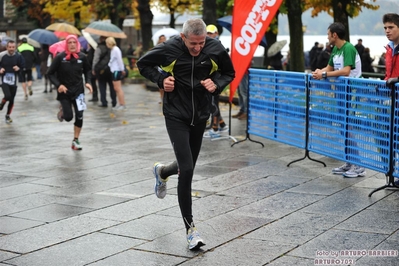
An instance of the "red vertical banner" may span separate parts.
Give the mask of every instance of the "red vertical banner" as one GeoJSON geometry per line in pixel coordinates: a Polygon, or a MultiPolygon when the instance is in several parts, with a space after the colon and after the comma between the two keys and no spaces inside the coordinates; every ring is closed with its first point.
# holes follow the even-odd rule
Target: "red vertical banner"
{"type": "Polygon", "coordinates": [[[230,85],[230,102],[232,102],[236,90],[241,80],[251,63],[254,53],[281,4],[283,0],[250,0],[246,1],[242,0],[238,0],[234,3],[232,23],[232,43],[231,58],[237,75],[230,85]]]}

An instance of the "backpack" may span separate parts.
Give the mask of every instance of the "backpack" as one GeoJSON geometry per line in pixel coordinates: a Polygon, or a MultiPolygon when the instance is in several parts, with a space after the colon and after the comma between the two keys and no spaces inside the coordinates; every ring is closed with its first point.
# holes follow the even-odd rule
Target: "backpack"
{"type": "MultiPolygon", "coordinates": [[[[101,75],[102,74],[108,70],[109,72],[109,68],[108,64],[110,60],[110,49],[104,47],[105,49],[106,50],[102,49],[99,61],[98,62],[95,66],[94,68],[95,72],[101,75]]],[[[99,49],[103,48],[99,46],[98,48],[101,48],[99,49]]]]}

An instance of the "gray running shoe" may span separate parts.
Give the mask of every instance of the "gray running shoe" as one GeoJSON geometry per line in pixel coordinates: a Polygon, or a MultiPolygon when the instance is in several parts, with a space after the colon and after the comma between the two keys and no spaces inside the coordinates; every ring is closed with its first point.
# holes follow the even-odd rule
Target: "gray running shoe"
{"type": "Polygon", "coordinates": [[[352,164],[349,163],[345,163],[345,164],[337,168],[332,169],[332,173],[335,174],[343,174],[351,169],[352,165],[352,164]]]}
{"type": "Polygon", "coordinates": [[[160,174],[162,169],[164,166],[163,164],[159,163],[155,163],[153,169],[153,173],[156,180],[154,189],[155,191],[155,193],[158,198],[162,199],[166,196],[167,190],[167,182],[169,178],[163,179],[160,174]]]}
{"type": "Polygon", "coordinates": [[[355,177],[361,177],[365,176],[366,173],[365,168],[356,165],[352,165],[351,169],[344,173],[343,174],[344,177],[352,178],[355,177]]]}

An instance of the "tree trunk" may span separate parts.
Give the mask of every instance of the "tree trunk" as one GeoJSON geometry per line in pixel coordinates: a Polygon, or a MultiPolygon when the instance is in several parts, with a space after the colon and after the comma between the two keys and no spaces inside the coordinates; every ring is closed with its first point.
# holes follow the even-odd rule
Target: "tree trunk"
{"type": "Polygon", "coordinates": [[[176,20],[174,11],[172,12],[170,12],[170,22],[169,24],[170,28],[175,28],[175,22],[176,20]]]}
{"type": "Polygon", "coordinates": [[[217,7],[216,0],[203,0],[203,7],[202,18],[207,25],[209,24],[213,24],[216,25],[217,19],[217,7]]]}
{"type": "Polygon", "coordinates": [[[333,8],[334,18],[334,22],[340,22],[345,26],[346,32],[345,40],[349,42],[350,40],[349,24],[349,20],[348,18],[349,16],[347,12],[346,11],[346,6],[350,4],[348,0],[333,0],[332,4],[333,8]]]}
{"type": "Polygon", "coordinates": [[[289,50],[290,52],[290,63],[289,61],[291,71],[304,72],[305,68],[304,58],[303,37],[303,30],[302,17],[301,19],[302,13],[301,0],[286,0],[287,13],[289,26],[290,38],[289,50]]]}
{"type": "Polygon", "coordinates": [[[141,31],[143,47],[143,52],[148,51],[152,46],[153,48],[152,39],[152,26],[153,14],[150,8],[149,1],[150,0],[138,0],[138,10],[140,14],[141,31]]]}

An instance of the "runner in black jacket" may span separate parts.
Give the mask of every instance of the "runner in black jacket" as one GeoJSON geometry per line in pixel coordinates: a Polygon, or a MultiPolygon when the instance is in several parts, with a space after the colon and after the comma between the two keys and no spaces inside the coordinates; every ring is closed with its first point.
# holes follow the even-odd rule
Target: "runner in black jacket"
{"type": "Polygon", "coordinates": [[[179,204],[187,232],[187,239],[190,249],[195,249],[205,244],[194,227],[192,212],[191,185],[195,166],[200,150],[207,119],[210,114],[210,102],[212,94],[218,94],[234,79],[235,73],[230,57],[220,41],[207,37],[206,24],[200,19],[188,19],[183,26],[183,31],[180,36],[174,37],[150,50],[138,60],[137,65],[142,75],[157,84],[159,88],[164,89],[163,111],[167,130],[176,156],[176,161],[167,166],[159,163],[154,164],[154,173],[156,180],[155,191],[158,198],[163,198],[166,194],[166,183],[169,175],[178,174],[178,198],[179,204]]]}
{"type": "Polygon", "coordinates": [[[86,107],[84,99],[84,87],[87,87],[92,94],[91,77],[91,66],[85,54],[80,51],[80,45],[78,40],[75,35],[68,35],[65,41],[65,51],[58,54],[54,59],[47,73],[50,80],[57,89],[57,100],[59,100],[61,104],[60,110],[58,114],[58,119],[61,121],[65,120],[69,122],[73,119],[72,105],[74,108],[75,113],[74,134],[74,139],[72,143],[72,149],[77,150],[83,149],[78,140],[83,123],[83,111],[86,107]],[[82,73],[85,76],[83,81],[82,73]]]}
{"type": "Polygon", "coordinates": [[[6,123],[12,123],[12,118],[11,120],[10,115],[14,106],[14,99],[16,95],[17,89],[17,76],[19,72],[25,67],[25,63],[23,58],[16,50],[16,45],[15,41],[11,40],[7,42],[6,48],[7,50],[0,53],[0,63],[1,85],[2,89],[4,93],[4,97],[0,103],[0,110],[2,110],[4,106],[7,101],[9,102],[5,119],[6,123]]]}

